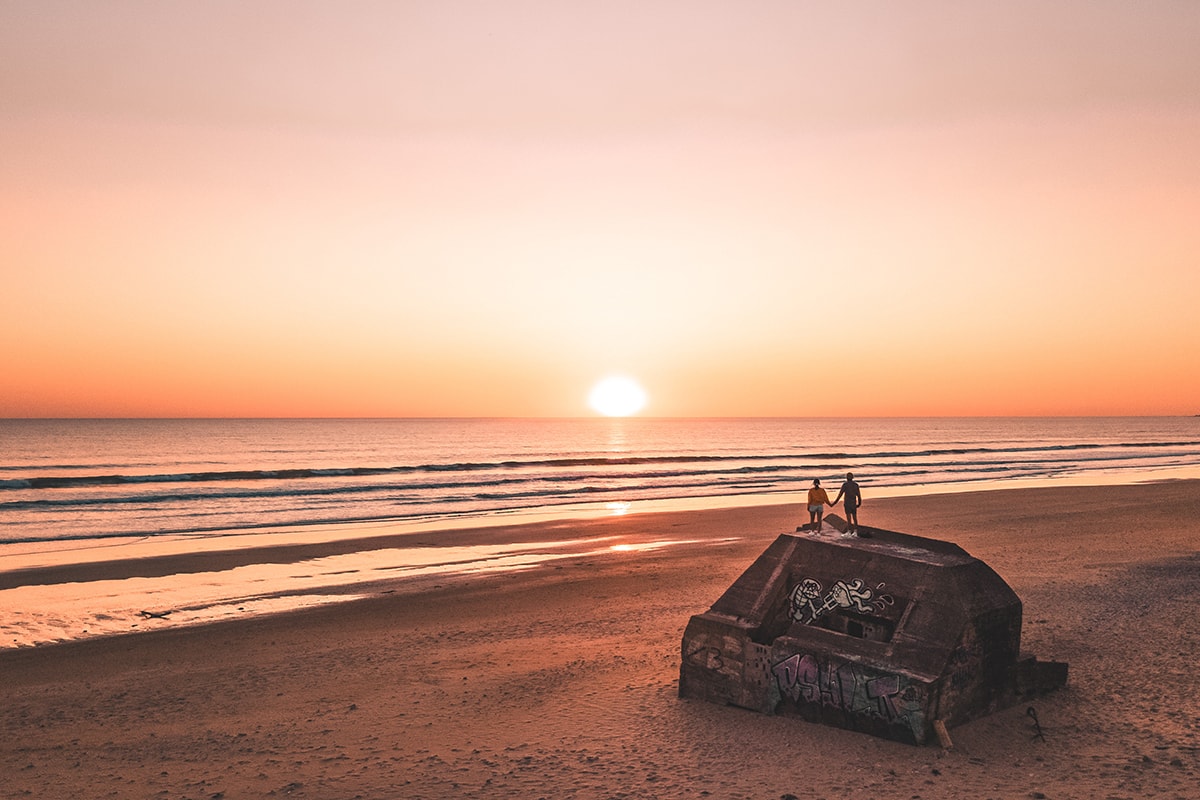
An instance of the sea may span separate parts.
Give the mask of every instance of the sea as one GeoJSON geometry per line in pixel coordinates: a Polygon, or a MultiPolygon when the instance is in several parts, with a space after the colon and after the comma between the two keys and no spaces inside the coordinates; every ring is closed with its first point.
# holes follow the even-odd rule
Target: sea
{"type": "Polygon", "coordinates": [[[522,570],[571,558],[629,558],[647,550],[688,545],[686,537],[629,539],[556,524],[564,540],[521,541],[521,526],[468,546],[440,534],[448,530],[670,510],[801,502],[814,477],[835,489],[846,472],[854,472],[865,498],[1041,485],[1130,483],[1200,477],[1200,417],[1085,418],[707,419],[374,419],[0,420],[0,650],[44,646],[292,611],[450,580],[469,580],[481,573],[522,570]],[[348,540],[351,545],[296,559],[264,557],[278,546],[348,540]],[[236,557],[230,562],[187,556],[215,551],[236,557]]]}
{"type": "Polygon", "coordinates": [[[796,502],[815,477],[835,489],[844,473],[853,471],[866,496],[1054,483],[1125,482],[1200,476],[1200,417],[1016,418],[796,418],[680,419],[648,418],[514,419],[0,419],[0,558],[5,545],[204,533],[210,537],[256,530],[285,532],[306,526],[388,522],[474,523],[483,520],[518,520],[534,514],[567,517],[594,509],[627,509],[665,501],[701,501],[715,506],[767,501],[796,502]]]}

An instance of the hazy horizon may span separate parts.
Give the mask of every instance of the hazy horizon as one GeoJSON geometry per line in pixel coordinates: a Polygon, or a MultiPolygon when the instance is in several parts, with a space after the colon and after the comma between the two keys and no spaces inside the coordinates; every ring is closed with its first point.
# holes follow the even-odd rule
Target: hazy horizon
{"type": "Polygon", "coordinates": [[[631,414],[627,416],[608,417],[594,414],[565,414],[538,416],[514,414],[443,415],[341,416],[334,415],[288,416],[77,416],[0,416],[0,421],[41,420],[47,421],[160,420],[213,420],[441,420],[591,420],[612,422],[646,420],[940,420],[1004,419],[1017,420],[1121,419],[1152,419],[1156,417],[1200,417],[1200,414],[856,414],[852,415],[840,414],[757,414],[685,415],[631,414]]]}
{"type": "Polygon", "coordinates": [[[1199,411],[1200,165],[1200,5],[1186,2],[949,3],[625,2],[585,5],[548,2],[155,2],[106,0],[80,4],[0,3],[0,215],[1,299],[0,418],[587,417],[589,389],[607,374],[631,375],[645,388],[648,417],[1189,416],[1199,411]]]}

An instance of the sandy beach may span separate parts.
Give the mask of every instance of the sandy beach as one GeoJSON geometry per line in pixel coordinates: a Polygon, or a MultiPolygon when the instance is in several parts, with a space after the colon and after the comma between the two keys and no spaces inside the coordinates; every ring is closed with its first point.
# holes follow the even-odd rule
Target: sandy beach
{"type": "MultiPolygon", "coordinates": [[[[866,500],[862,523],[955,542],[996,569],[1024,601],[1023,648],[1041,658],[1070,662],[1068,688],[1034,702],[1045,739],[1037,739],[1025,704],[950,730],[954,749],[916,746],[677,697],[680,638],[690,616],[706,609],[773,539],[803,521],[800,505],[644,514],[437,535],[458,545],[608,537],[606,545],[515,571],[370,583],[365,599],[285,614],[0,652],[3,745],[0,749],[0,798],[781,798],[1088,798],[1200,798],[1200,708],[1196,667],[1200,660],[1200,481],[1181,481],[1137,486],[1046,488],[866,500]]],[[[111,566],[115,578],[138,570],[126,563],[111,566]]]]}

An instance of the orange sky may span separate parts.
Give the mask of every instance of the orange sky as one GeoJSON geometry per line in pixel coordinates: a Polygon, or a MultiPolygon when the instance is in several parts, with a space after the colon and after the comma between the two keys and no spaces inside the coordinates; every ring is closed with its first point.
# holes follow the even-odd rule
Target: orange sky
{"type": "Polygon", "coordinates": [[[48,4],[33,0],[0,3],[0,416],[582,416],[591,384],[612,371],[637,376],[649,393],[648,415],[1200,414],[1200,4],[1192,2],[825,3],[640,0],[636,2],[109,2],[48,4]]]}

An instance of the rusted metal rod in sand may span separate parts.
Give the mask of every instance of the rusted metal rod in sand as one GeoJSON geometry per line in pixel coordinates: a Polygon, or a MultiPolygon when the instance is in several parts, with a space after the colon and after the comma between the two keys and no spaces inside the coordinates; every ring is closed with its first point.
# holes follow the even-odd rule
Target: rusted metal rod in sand
{"type": "Polygon", "coordinates": [[[945,750],[953,750],[953,744],[944,721],[940,719],[936,719],[933,723],[933,727],[941,746],[945,750]]]}
{"type": "Polygon", "coordinates": [[[1035,707],[1030,706],[1027,710],[1027,715],[1032,718],[1035,732],[1034,737],[1035,739],[1039,739],[1044,742],[1045,738],[1044,733],[1040,725],[1035,707]]]}

